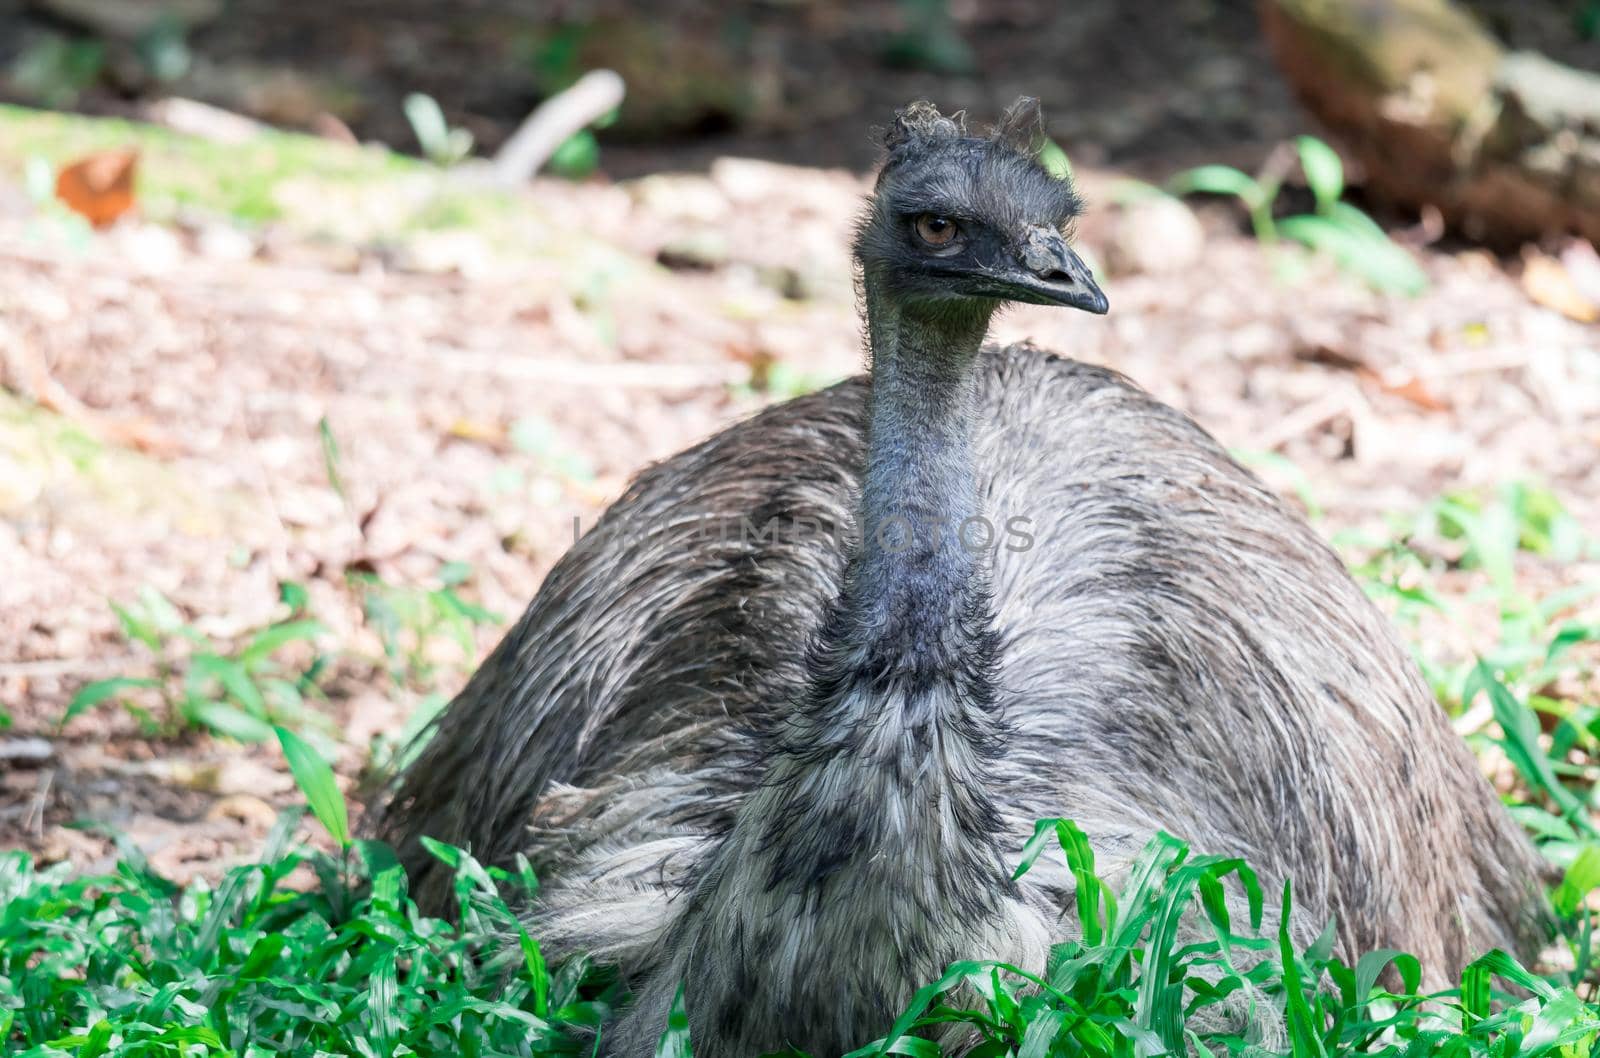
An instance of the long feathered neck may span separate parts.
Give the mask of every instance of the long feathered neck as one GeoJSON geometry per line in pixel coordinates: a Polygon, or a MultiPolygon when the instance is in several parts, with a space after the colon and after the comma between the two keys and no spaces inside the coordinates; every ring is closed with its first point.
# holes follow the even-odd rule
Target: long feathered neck
{"type": "Polygon", "coordinates": [[[975,303],[906,308],[868,286],[867,319],[872,362],[869,430],[860,509],[861,544],[843,602],[855,617],[855,636],[887,639],[880,647],[898,654],[896,668],[946,670],[961,655],[983,646],[966,640],[964,621],[985,591],[980,552],[984,537],[973,456],[976,366],[992,310],[975,303]]]}
{"type": "Polygon", "coordinates": [[[817,886],[837,873],[886,882],[901,870],[921,873],[926,905],[980,915],[1005,888],[996,842],[1001,828],[992,779],[1005,734],[993,687],[996,650],[984,554],[963,540],[962,524],[981,513],[973,451],[977,373],[990,307],[906,308],[875,291],[869,277],[866,294],[872,373],[868,445],[860,508],[860,544],[809,661],[809,684],[800,703],[779,727],[768,783],[789,803],[769,824],[770,884],[817,886]]]}
{"type": "Polygon", "coordinates": [[[980,511],[973,456],[976,378],[988,311],[907,310],[875,295],[869,281],[867,297],[873,363],[868,452],[861,503],[861,540],[808,661],[807,681],[797,702],[784,704],[763,746],[762,776],[711,856],[690,904],[665,941],[679,959],[671,973],[685,980],[690,1014],[752,1054],[800,1044],[812,1053],[840,1053],[881,1031],[915,988],[957,957],[1042,958],[1043,942],[1022,926],[1003,848],[1004,725],[994,693],[995,644],[983,556],[961,546],[960,523],[980,511]]]}

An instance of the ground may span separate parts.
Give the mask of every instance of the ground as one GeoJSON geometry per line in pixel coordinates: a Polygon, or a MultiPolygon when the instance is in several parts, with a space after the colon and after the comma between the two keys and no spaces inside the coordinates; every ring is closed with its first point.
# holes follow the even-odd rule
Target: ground
{"type": "MultiPolygon", "coordinates": [[[[606,147],[606,168],[633,180],[539,181],[515,196],[486,191],[460,176],[349,146],[270,142],[267,153],[307,150],[306,160],[256,185],[239,176],[265,165],[245,150],[145,138],[140,211],[97,233],[28,191],[30,157],[59,166],[84,151],[151,134],[1,111],[0,162],[0,703],[0,844],[94,867],[115,853],[100,824],[125,834],[173,878],[214,873],[252,854],[280,807],[299,801],[276,750],[165,724],[162,695],[136,687],[57,726],[74,695],[94,679],[156,676],[161,660],[125,634],[113,609],[160,592],[185,626],[231,657],[258,629],[290,616],[280,584],[303,585],[321,632],[280,655],[295,670],[324,655],[304,725],[332,755],[358,806],[374,761],[422,704],[449,694],[533,595],[544,572],[639,468],[773,401],[856,371],[861,354],[846,241],[872,159],[865,126],[895,101],[945,88],[983,114],[1025,87],[1045,95],[1092,207],[1078,238],[1098,262],[1116,258],[1134,174],[1159,181],[1188,163],[1226,160],[1252,167],[1305,124],[1269,71],[1243,4],[1194,4],[1195,36],[1153,36],[1143,75],[1095,79],[1070,103],[1081,74],[1028,46],[1055,7],[1015,2],[968,25],[985,69],[1017,55],[1010,77],[952,79],[905,72],[864,78],[858,95],[807,104],[806,139],[766,127],[683,143],[606,147]],[[450,598],[483,607],[493,618],[438,620],[450,598]],[[383,614],[398,611],[398,650],[386,656],[383,614]],[[811,163],[799,167],[727,154],[738,148],[811,163]],[[1187,88],[1157,91],[1163,61],[1187,88]],[[1226,102],[1187,110],[1170,96],[1226,102]]],[[[1257,243],[1228,203],[1201,203],[1203,245],[1181,269],[1108,276],[1108,318],[1030,308],[1007,312],[994,333],[1114,367],[1192,415],[1335,537],[1389,539],[1392,525],[1448,492],[1490,497],[1514,482],[1547,486],[1582,530],[1600,537],[1600,333],[1529,296],[1528,262],[1455,245],[1412,218],[1385,218],[1431,279],[1420,297],[1380,293],[1301,249],[1257,243]]],[[[1488,571],[1450,568],[1452,542],[1433,539],[1450,610],[1408,630],[1427,657],[1456,661],[1496,647],[1501,634],[1488,571]]],[[[1560,556],[1517,553],[1516,587],[1532,598],[1600,582],[1595,551],[1560,556]]],[[[818,48],[862,19],[895,17],[886,5],[816,6],[818,48]]],[[[1141,28],[1086,4],[1077,48],[1141,28]]],[[[216,29],[218,55],[261,5],[240,2],[216,29]]],[[[1576,596],[1555,617],[1600,624],[1593,599],[1576,596]]],[[[786,50],[782,80],[792,94],[806,66],[786,50]]],[[[185,640],[165,652],[174,665],[204,648],[185,640]]]]}

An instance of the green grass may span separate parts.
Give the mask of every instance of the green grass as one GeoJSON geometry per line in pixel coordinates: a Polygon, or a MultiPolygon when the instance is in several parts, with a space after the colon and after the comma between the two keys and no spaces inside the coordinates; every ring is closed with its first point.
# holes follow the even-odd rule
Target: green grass
{"type": "Polygon", "coordinates": [[[0,104],[0,170],[19,176],[21,163],[30,157],[41,157],[55,167],[95,151],[132,146],[140,149],[140,193],[144,208],[158,219],[168,218],[186,207],[258,224],[281,219],[287,210],[278,193],[288,181],[305,178],[336,187],[359,187],[428,171],[424,164],[381,148],[354,148],[307,136],[268,130],[242,143],[215,143],[145,123],[69,115],[0,104]]]}
{"type": "Polygon", "coordinates": [[[1436,696],[1475,750],[1500,753],[1515,775],[1511,811],[1565,876],[1553,902],[1562,918],[1569,955],[1579,977],[1587,975],[1594,960],[1590,915],[1580,902],[1600,884],[1600,829],[1593,820],[1600,805],[1600,702],[1592,700],[1600,654],[1600,626],[1591,605],[1600,594],[1600,585],[1570,579],[1547,595],[1533,596],[1517,579],[1518,562],[1531,556],[1561,568],[1600,558],[1600,542],[1588,535],[1548,490],[1525,483],[1510,483],[1494,493],[1450,492],[1414,515],[1395,519],[1380,537],[1347,535],[1340,542],[1352,559],[1352,571],[1418,646],[1413,653],[1436,696]],[[1496,639],[1479,646],[1476,657],[1439,657],[1425,644],[1428,621],[1454,625],[1468,602],[1496,616],[1496,639]],[[1443,577],[1472,572],[1480,586],[1465,601],[1441,589],[1443,577]]]}
{"type": "Polygon", "coordinates": [[[340,856],[285,848],[292,818],[281,825],[259,863],[230,870],[215,890],[200,882],[181,890],[151,873],[137,856],[127,855],[113,876],[70,878],[60,869],[38,872],[21,852],[0,856],[0,1035],[7,1052],[46,1055],[332,1054],[371,1057],[398,1054],[572,1054],[579,1046],[563,1028],[597,1022],[607,1009],[607,989],[594,985],[582,996],[583,966],[548,975],[533,943],[507,948],[498,941],[504,931],[516,937],[516,922],[497,888],[516,889],[522,881],[463,862],[459,887],[467,910],[457,923],[425,918],[406,900],[403,874],[386,848],[361,843],[340,856]],[[303,865],[313,869],[318,883],[304,890],[289,884],[303,865]]]}
{"type": "MultiPolygon", "coordinates": [[[[146,737],[167,738],[195,729],[246,743],[269,742],[280,724],[310,737],[331,756],[333,730],[317,706],[327,698],[324,684],[334,660],[350,651],[322,647],[329,629],[311,614],[309,591],[297,582],[280,583],[279,617],[224,641],[208,636],[165,597],[147,585],[134,600],[110,603],[126,643],[149,658],[133,671],[83,684],[72,696],[58,721],[58,729],[89,710],[119,706],[135,720],[146,737]]],[[[466,563],[447,563],[438,570],[436,587],[391,583],[372,573],[350,573],[347,585],[361,596],[365,620],[383,648],[382,664],[395,694],[418,699],[416,730],[444,704],[443,680],[472,658],[477,626],[504,624],[504,619],[463,598],[459,591],[474,575],[466,563]],[[437,661],[440,646],[452,652],[453,665],[437,661]]],[[[379,747],[380,764],[393,767],[408,737],[379,747]]]]}
{"type": "MultiPolygon", "coordinates": [[[[73,878],[62,866],[41,872],[19,851],[0,856],[0,1037],[9,1053],[99,1058],[103,1055],[560,1055],[594,1053],[595,1039],[626,997],[614,975],[580,960],[552,969],[513,913],[514,901],[537,887],[531,871],[487,869],[447,845],[434,851],[454,867],[462,915],[453,922],[421,915],[407,897],[404,873],[386,845],[349,841],[332,777],[319,758],[285,739],[284,746],[318,814],[343,841],[337,854],[290,847],[295,814],[281,820],[259,862],[230,870],[215,889],[201,881],[181,889],[155,875],[130,848],[113,875],[73,878]],[[308,866],[315,884],[293,884],[308,866]]],[[[1600,1037],[1600,1011],[1566,980],[1538,977],[1503,952],[1489,952],[1465,969],[1458,987],[1431,994],[1418,992],[1418,963],[1400,952],[1373,952],[1350,966],[1331,956],[1331,930],[1305,949],[1263,924],[1264,895],[1248,866],[1238,860],[1196,855],[1167,834],[1151,841],[1116,893],[1097,875],[1087,839],[1070,822],[1043,821],[1018,873],[1058,841],[1079,882],[1077,903],[1064,911],[1078,922],[1083,939],[1055,946],[1042,973],[994,962],[960,961],[920,991],[883,1039],[864,1042],[853,1058],[890,1052],[928,1058],[941,1053],[920,1031],[959,1023],[976,1034],[978,1058],[1079,1055],[1133,1058],[1159,1054],[1414,1055],[1585,1055],[1600,1037]],[[1190,908],[1208,925],[1203,939],[1179,942],[1178,920],[1190,908]],[[1265,1040],[1241,1027],[1240,1010],[1268,1029],[1265,1040]],[[1242,896],[1243,920],[1230,916],[1225,890],[1242,896]]],[[[658,1055],[693,1053],[681,1007],[664,1028],[658,1055]]]]}
{"type": "Polygon", "coordinates": [[[29,188],[47,206],[56,171],[96,151],[132,147],[139,151],[136,186],[139,211],[160,224],[202,217],[253,228],[275,223],[304,236],[358,245],[391,244],[424,232],[469,229],[505,252],[552,253],[561,258],[600,246],[581,232],[552,222],[530,198],[451,178],[442,168],[374,144],[357,147],[312,136],[265,128],[238,144],[214,142],[144,122],[81,116],[0,104],[0,177],[29,188]]]}

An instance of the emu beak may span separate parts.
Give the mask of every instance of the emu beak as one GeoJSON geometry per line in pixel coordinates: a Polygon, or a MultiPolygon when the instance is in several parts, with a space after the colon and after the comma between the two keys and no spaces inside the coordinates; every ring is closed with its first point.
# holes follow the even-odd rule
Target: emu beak
{"type": "Polygon", "coordinates": [[[1023,244],[1018,267],[1011,280],[1025,300],[1077,308],[1096,314],[1105,314],[1109,308],[1108,300],[1093,278],[1089,269],[1058,231],[1042,226],[1033,226],[1028,229],[1023,244]]]}

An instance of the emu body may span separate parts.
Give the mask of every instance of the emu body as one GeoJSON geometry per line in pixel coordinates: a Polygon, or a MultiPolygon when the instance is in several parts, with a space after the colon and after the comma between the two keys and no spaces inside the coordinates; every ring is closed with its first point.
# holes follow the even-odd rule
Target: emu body
{"type": "Polygon", "coordinates": [[[993,957],[1036,968],[1062,932],[1071,876],[1042,864],[1016,884],[1008,876],[1036,818],[1070,816],[1095,840],[1098,862],[1116,873],[1157,829],[1180,835],[1202,851],[1246,856],[1271,888],[1292,877],[1302,926],[1313,933],[1332,915],[1346,955],[1381,946],[1414,951],[1437,982],[1483,948],[1526,951],[1536,938],[1536,861],[1380,615],[1312,531],[1189,419],[1114,374],[1025,347],[983,347],[989,316],[1004,297],[1103,309],[1104,302],[1057,235],[1075,207],[1068,191],[1002,138],[984,141],[921,109],[890,133],[890,160],[859,238],[872,374],[773,408],[645,472],[550,574],[533,603],[444,715],[429,746],[401,780],[382,826],[400,845],[422,902],[443,904],[450,880],[417,844],[423,834],[466,846],[491,863],[527,852],[544,879],[532,926],[553,957],[584,951],[621,965],[637,1003],[605,1037],[614,1056],[648,1055],[683,980],[695,1047],[701,1058],[738,1058],[795,1046],[822,1057],[880,1036],[912,992],[957,958],[993,957]],[[929,211],[961,215],[962,261],[949,254],[929,211]]]}

